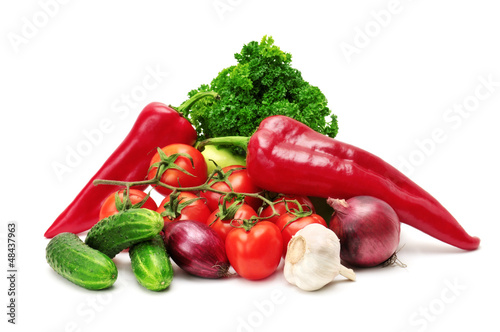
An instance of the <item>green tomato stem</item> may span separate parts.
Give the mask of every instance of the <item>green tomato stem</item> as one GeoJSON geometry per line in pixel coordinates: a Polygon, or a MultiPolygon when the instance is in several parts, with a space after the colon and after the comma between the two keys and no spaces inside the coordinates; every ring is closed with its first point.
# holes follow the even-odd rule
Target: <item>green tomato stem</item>
{"type": "Polygon", "coordinates": [[[261,200],[272,208],[273,212],[271,216],[267,217],[268,218],[279,214],[275,210],[274,204],[272,201],[263,196],[263,193],[236,193],[231,187],[229,192],[225,191],[218,190],[211,187],[212,183],[210,183],[213,177],[213,173],[207,180],[204,184],[198,186],[186,187],[175,187],[164,183],[160,181],[161,176],[158,174],[153,178],[148,180],[136,181],[123,181],[113,180],[97,179],[93,181],[93,185],[113,185],[124,186],[128,191],[130,187],[142,185],[161,186],[169,189],[175,192],[180,191],[209,191],[224,195],[233,194],[257,198],[261,200]]]}

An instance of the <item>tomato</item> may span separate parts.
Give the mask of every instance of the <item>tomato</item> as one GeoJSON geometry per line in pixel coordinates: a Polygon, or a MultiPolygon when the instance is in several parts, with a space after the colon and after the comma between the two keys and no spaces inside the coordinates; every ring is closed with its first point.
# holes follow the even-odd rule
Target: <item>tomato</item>
{"type": "Polygon", "coordinates": [[[276,225],[281,231],[283,242],[282,256],[285,257],[287,250],[287,246],[293,235],[294,235],[301,229],[310,224],[320,224],[327,227],[325,220],[320,216],[314,213],[304,217],[300,217],[294,221],[292,221],[296,216],[290,213],[285,213],[276,221],[276,225]]]}
{"type": "MultiPolygon", "coordinates": [[[[202,185],[207,179],[207,165],[200,151],[190,145],[182,144],[170,144],[161,149],[167,158],[176,154],[184,154],[188,155],[192,158],[192,162],[187,156],[179,155],[172,163],[184,170],[189,174],[177,169],[171,168],[166,169],[162,175],[160,181],[163,183],[176,187],[189,187],[202,185]]],[[[165,196],[170,194],[172,190],[159,186],[154,186],[155,190],[165,196]]],[[[153,157],[150,163],[150,166],[161,161],[161,155],[157,152],[153,157]]],[[[155,166],[148,171],[148,179],[151,179],[155,177],[158,168],[155,166]]]]}
{"type": "MultiPolygon", "coordinates": [[[[278,214],[265,220],[276,223],[279,217],[287,212],[287,208],[292,211],[299,208],[295,202],[290,202],[287,200],[297,200],[302,206],[304,210],[311,210],[314,214],[315,209],[311,201],[307,196],[291,195],[283,195],[273,200],[275,209],[278,214]]],[[[267,217],[272,215],[273,211],[271,206],[268,206],[262,210],[259,217],[267,217]]]]}
{"type": "MultiPolygon", "coordinates": [[[[125,189],[122,189],[108,196],[103,203],[100,210],[99,219],[100,220],[117,213],[121,209],[116,207],[115,196],[118,192],[119,199],[123,204],[123,196],[125,189]]],[[[141,202],[147,195],[144,191],[131,188],[129,193],[129,197],[131,205],[135,205],[141,202]]],[[[157,206],[154,200],[149,196],[141,207],[152,210],[156,210],[157,206]]]]}
{"type": "MultiPolygon", "coordinates": [[[[245,167],[240,165],[233,165],[222,168],[224,174],[233,169],[227,178],[232,187],[234,192],[239,193],[257,193],[262,190],[255,185],[254,185],[249,176],[245,167]],[[235,169],[240,168],[242,169],[235,169]]],[[[201,192],[201,196],[207,198],[207,204],[212,211],[216,210],[223,199],[225,195],[209,191],[201,192]]],[[[259,208],[262,203],[259,198],[251,197],[245,197],[245,202],[255,210],[259,208]]],[[[214,182],[211,186],[211,188],[221,191],[230,192],[230,188],[225,182],[214,182]]]]}
{"type": "Polygon", "coordinates": [[[207,164],[207,171],[210,175],[214,170],[216,166],[215,166],[214,162],[221,168],[233,165],[241,165],[245,166],[246,164],[245,156],[236,154],[230,149],[217,146],[213,145],[206,145],[201,153],[204,157],[207,164]]]}
{"type": "MultiPolygon", "coordinates": [[[[169,211],[172,215],[163,216],[164,222],[169,222],[181,220],[195,220],[204,223],[207,219],[211,212],[206,204],[205,199],[201,198],[198,196],[190,192],[180,192],[178,196],[175,200],[173,206],[173,211],[169,211]],[[187,202],[196,199],[196,200],[183,207],[182,205],[187,202]]],[[[162,201],[156,211],[161,214],[166,210],[165,205],[170,207],[169,203],[171,199],[171,195],[167,195],[162,201]]]]}
{"type": "Polygon", "coordinates": [[[251,207],[247,204],[243,203],[237,210],[232,218],[228,220],[223,220],[216,215],[219,213],[219,209],[214,210],[206,220],[206,224],[215,230],[221,238],[225,241],[227,234],[235,228],[231,225],[238,225],[238,220],[245,219],[249,219],[253,216],[257,216],[257,212],[251,207]]]}
{"type": "Polygon", "coordinates": [[[266,221],[259,221],[247,231],[243,228],[236,228],[227,234],[225,245],[226,249],[226,253],[230,263],[239,276],[250,280],[257,280],[265,278],[269,276],[275,272],[281,260],[283,241],[279,228],[273,223],[266,221]]]}

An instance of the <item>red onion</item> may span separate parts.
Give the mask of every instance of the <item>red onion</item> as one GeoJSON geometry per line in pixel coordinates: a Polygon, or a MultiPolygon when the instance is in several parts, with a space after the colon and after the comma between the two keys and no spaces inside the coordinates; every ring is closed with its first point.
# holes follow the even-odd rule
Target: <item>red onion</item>
{"type": "Polygon", "coordinates": [[[334,231],[340,239],[341,247],[340,257],[348,265],[363,267],[369,267],[378,265],[394,258],[395,253],[399,244],[400,230],[400,223],[397,215],[393,208],[383,201],[377,198],[369,196],[357,196],[347,200],[343,200],[328,198],[327,202],[335,210],[329,224],[330,229],[334,231]]]}
{"type": "Polygon", "coordinates": [[[183,270],[193,275],[205,278],[221,278],[229,275],[228,269],[230,265],[226,255],[224,243],[217,233],[207,225],[198,221],[188,220],[181,220],[165,224],[164,231],[166,248],[168,253],[174,262],[183,270]]]}

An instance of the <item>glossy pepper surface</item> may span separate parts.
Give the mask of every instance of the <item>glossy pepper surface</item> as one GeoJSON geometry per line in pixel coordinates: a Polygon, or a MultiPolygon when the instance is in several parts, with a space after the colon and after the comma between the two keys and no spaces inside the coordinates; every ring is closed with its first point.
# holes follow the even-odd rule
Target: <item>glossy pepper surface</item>
{"type": "MultiPolygon", "coordinates": [[[[100,208],[104,200],[112,193],[123,187],[113,185],[94,185],[93,181],[97,179],[103,179],[125,181],[140,181],[146,178],[150,162],[157,149],[173,143],[181,143],[193,145],[197,139],[197,134],[190,122],[182,116],[182,111],[187,110],[198,100],[206,96],[219,97],[213,92],[204,92],[196,95],[181,105],[177,110],[162,103],[154,102],[147,105],[141,112],[129,133],[121,143],[63,212],[59,215],[45,233],[45,237],[51,238],[62,232],[80,233],[89,229],[98,221],[100,208]]],[[[136,189],[144,189],[144,187],[137,186],[136,189]]]]}
{"type": "MultiPolygon", "coordinates": [[[[356,196],[366,195],[376,197],[388,203],[396,212],[400,221],[444,242],[465,250],[473,250],[478,248],[480,242],[479,238],[470,236],[450,213],[431,195],[398,170],[375,155],[356,147],[318,133],[307,126],[289,117],[278,115],[264,119],[257,130],[249,139],[227,138],[225,143],[232,143],[247,148],[247,171],[255,185],[269,191],[290,194],[347,199],[356,196]]],[[[224,143],[221,139],[213,144],[224,143]]]]}
{"type": "Polygon", "coordinates": [[[400,221],[444,242],[465,250],[473,250],[478,248],[480,242],[479,238],[470,236],[450,213],[431,195],[398,170],[378,157],[366,151],[323,135],[297,121],[285,116],[273,116],[262,121],[258,129],[248,142],[247,169],[250,176],[257,186],[272,191],[313,196],[341,198],[347,199],[354,196],[369,195],[383,200],[393,207],[398,215],[400,221]]]}

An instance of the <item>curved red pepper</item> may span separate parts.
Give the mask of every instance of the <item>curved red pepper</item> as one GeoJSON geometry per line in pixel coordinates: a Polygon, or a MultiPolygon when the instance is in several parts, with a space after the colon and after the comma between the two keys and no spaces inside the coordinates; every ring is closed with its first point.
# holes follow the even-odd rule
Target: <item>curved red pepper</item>
{"type": "Polygon", "coordinates": [[[289,117],[277,115],[265,119],[250,139],[237,141],[234,137],[233,142],[243,147],[247,144],[247,171],[255,185],[269,191],[311,196],[342,198],[347,199],[354,196],[369,195],[383,200],[393,207],[401,221],[429,235],[449,244],[465,250],[473,250],[478,248],[480,240],[467,234],[454,217],[432,196],[395,168],[378,157],[366,151],[323,135],[289,117]]]}
{"type": "Polygon", "coordinates": [[[183,104],[176,110],[164,104],[157,102],[150,103],[142,110],[131,130],[124,140],[108,158],[101,167],[64,211],[58,217],[43,235],[49,239],[62,232],[80,233],[89,229],[97,222],[101,205],[108,195],[120,189],[120,186],[106,185],[94,186],[93,181],[97,179],[103,179],[125,181],[140,181],[145,179],[151,160],[157,149],[173,143],[181,143],[193,145],[197,137],[197,133],[189,121],[182,116],[182,111],[187,110],[199,99],[208,96],[217,97],[218,95],[212,92],[201,92],[194,96],[183,104]]]}

